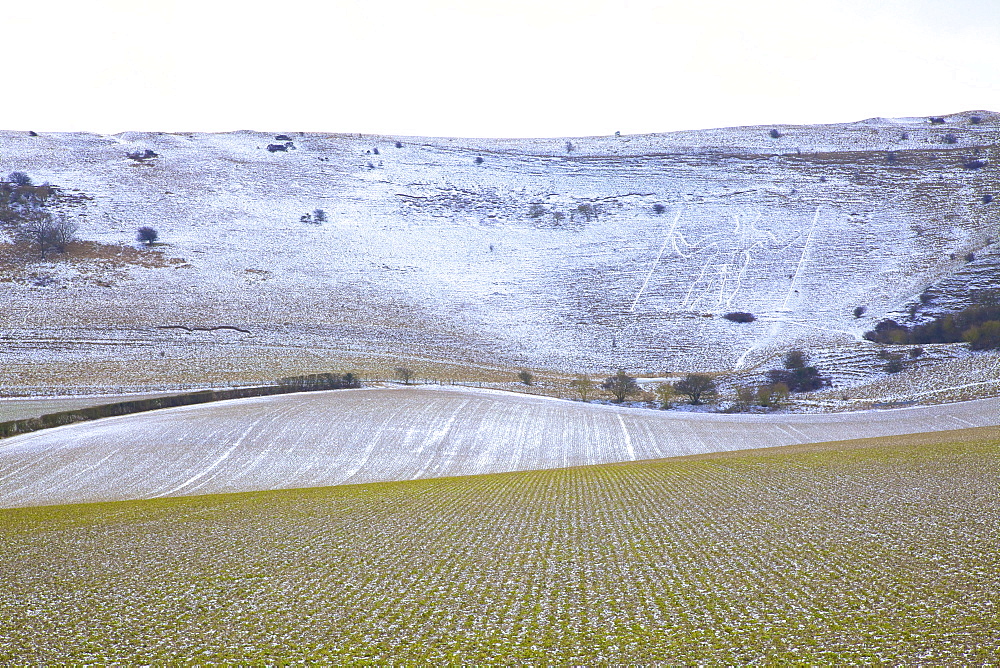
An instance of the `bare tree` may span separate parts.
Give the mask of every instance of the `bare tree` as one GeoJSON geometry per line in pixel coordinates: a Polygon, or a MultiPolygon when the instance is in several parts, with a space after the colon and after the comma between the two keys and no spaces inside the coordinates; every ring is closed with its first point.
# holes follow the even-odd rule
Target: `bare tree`
{"type": "Polygon", "coordinates": [[[580,398],[583,402],[587,402],[589,396],[592,392],[595,386],[592,380],[586,375],[581,375],[570,382],[570,387],[579,394],[580,398]]]}
{"type": "Polygon", "coordinates": [[[639,388],[635,378],[627,375],[623,369],[619,369],[616,374],[608,378],[601,384],[601,388],[611,393],[614,397],[617,403],[622,403],[627,396],[633,395],[639,393],[639,388]]]}
{"type": "Polygon", "coordinates": [[[395,370],[396,377],[403,381],[404,385],[409,385],[414,376],[414,372],[410,369],[405,367],[397,367],[395,370]]]}
{"type": "Polygon", "coordinates": [[[706,398],[715,395],[717,389],[714,380],[709,376],[705,374],[689,373],[681,380],[674,384],[673,388],[677,393],[689,397],[691,405],[699,405],[703,404],[702,397],[706,398]]]}
{"type": "Polygon", "coordinates": [[[519,381],[527,386],[532,386],[534,382],[534,376],[526,369],[522,369],[518,374],[519,381]]]}
{"type": "Polygon", "coordinates": [[[39,211],[33,215],[22,225],[21,229],[38,247],[40,257],[43,261],[47,252],[53,250],[59,253],[64,253],[68,244],[75,240],[77,224],[61,216],[54,218],[45,211],[39,211]]]}

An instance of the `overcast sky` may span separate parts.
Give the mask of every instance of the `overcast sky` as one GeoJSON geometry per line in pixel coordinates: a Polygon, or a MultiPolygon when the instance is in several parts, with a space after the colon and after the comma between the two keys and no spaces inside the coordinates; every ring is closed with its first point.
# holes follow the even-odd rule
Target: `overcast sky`
{"type": "Polygon", "coordinates": [[[1000,0],[703,0],[655,2],[642,0],[349,0],[243,3],[208,0],[49,0],[44,3],[5,3],[0,15],[6,78],[0,100],[0,128],[9,130],[121,132],[125,130],[204,131],[237,130],[358,132],[450,136],[569,136],[651,132],[751,124],[843,122],[878,116],[919,116],[977,109],[1000,110],[1000,0]]]}

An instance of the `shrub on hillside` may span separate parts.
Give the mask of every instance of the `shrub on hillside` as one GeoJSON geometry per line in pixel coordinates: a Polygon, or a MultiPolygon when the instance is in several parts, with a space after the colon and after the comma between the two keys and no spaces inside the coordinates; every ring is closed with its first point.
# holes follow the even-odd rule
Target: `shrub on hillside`
{"type": "Polygon", "coordinates": [[[867,310],[866,306],[857,306],[853,311],[853,316],[856,318],[861,318],[865,314],[867,310]]]}
{"type": "Polygon", "coordinates": [[[150,246],[158,239],[158,233],[156,229],[148,226],[144,226],[137,229],[137,240],[150,246]]]}
{"type": "Polygon", "coordinates": [[[532,386],[534,383],[534,376],[530,371],[526,369],[522,369],[517,374],[519,381],[523,384],[527,386],[532,386]]]}
{"type": "Polygon", "coordinates": [[[978,159],[973,159],[963,163],[963,168],[970,170],[977,170],[985,166],[986,162],[982,160],[978,159]]]}
{"type": "Polygon", "coordinates": [[[944,124],[946,120],[942,117],[930,117],[930,120],[929,118],[931,124],[944,124]]]}
{"type": "Polygon", "coordinates": [[[943,141],[948,144],[953,144],[957,143],[958,139],[954,133],[946,133],[943,138],[943,141]]]}
{"type": "Polygon", "coordinates": [[[657,215],[664,213],[665,209],[664,205],[660,203],[657,203],[653,205],[653,207],[654,213],[659,214],[657,215]]]}
{"type": "Polygon", "coordinates": [[[775,385],[782,384],[787,387],[790,392],[804,392],[817,390],[832,385],[831,380],[827,377],[822,376],[816,367],[809,365],[808,355],[800,349],[794,349],[785,354],[783,369],[774,369],[767,372],[767,376],[770,384],[775,385]]]}
{"type": "Polygon", "coordinates": [[[753,314],[746,312],[731,312],[724,314],[724,318],[733,322],[742,323],[748,323],[753,322],[757,319],[753,314]]]}
{"type": "Polygon", "coordinates": [[[771,129],[769,132],[769,136],[774,139],[780,138],[782,135],[778,129],[771,129]]]}
{"type": "Polygon", "coordinates": [[[995,197],[991,194],[986,194],[982,196],[982,201],[984,204],[988,204],[992,202],[994,198],[995,197]]]}

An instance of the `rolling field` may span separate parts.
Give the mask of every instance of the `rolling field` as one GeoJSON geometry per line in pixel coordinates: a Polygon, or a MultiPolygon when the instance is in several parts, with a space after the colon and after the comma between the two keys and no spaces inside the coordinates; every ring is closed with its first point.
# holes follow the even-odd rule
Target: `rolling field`
{"type": "Polygon", "coordinates": [[[0,508],[294,488],[544,469],[642,460],[701,453],[995,425],[1000,424],[1000,399],[883,411],[831,414],[720,415],[631,409],[464,388],[401,388],[321,392],[254,398],[161,410],[50,429],[0,441],[0,508]]]}
{"type": "Polygon", "coordinates": [[[1000,429],[986,429],[554,470],[313,489],[0,510],[0,663],[323,662],[648,662],[692,663],[996,665],[1000,626],[1000,429]]]}

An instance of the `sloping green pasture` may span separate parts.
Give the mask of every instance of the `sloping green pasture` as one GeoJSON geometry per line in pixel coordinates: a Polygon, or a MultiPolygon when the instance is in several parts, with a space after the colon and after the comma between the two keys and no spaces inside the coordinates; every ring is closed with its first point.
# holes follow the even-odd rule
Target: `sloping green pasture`
{"type": "Polygon", "coordinates": [[[688,663],[868,663],[981,664],[997,661],[1000,621],[1000,429],[987,429],[546,471],[296,490],[6,510],[0,512],[0,663],[217,661],[612,662],[657,660],[688,663]]]}

